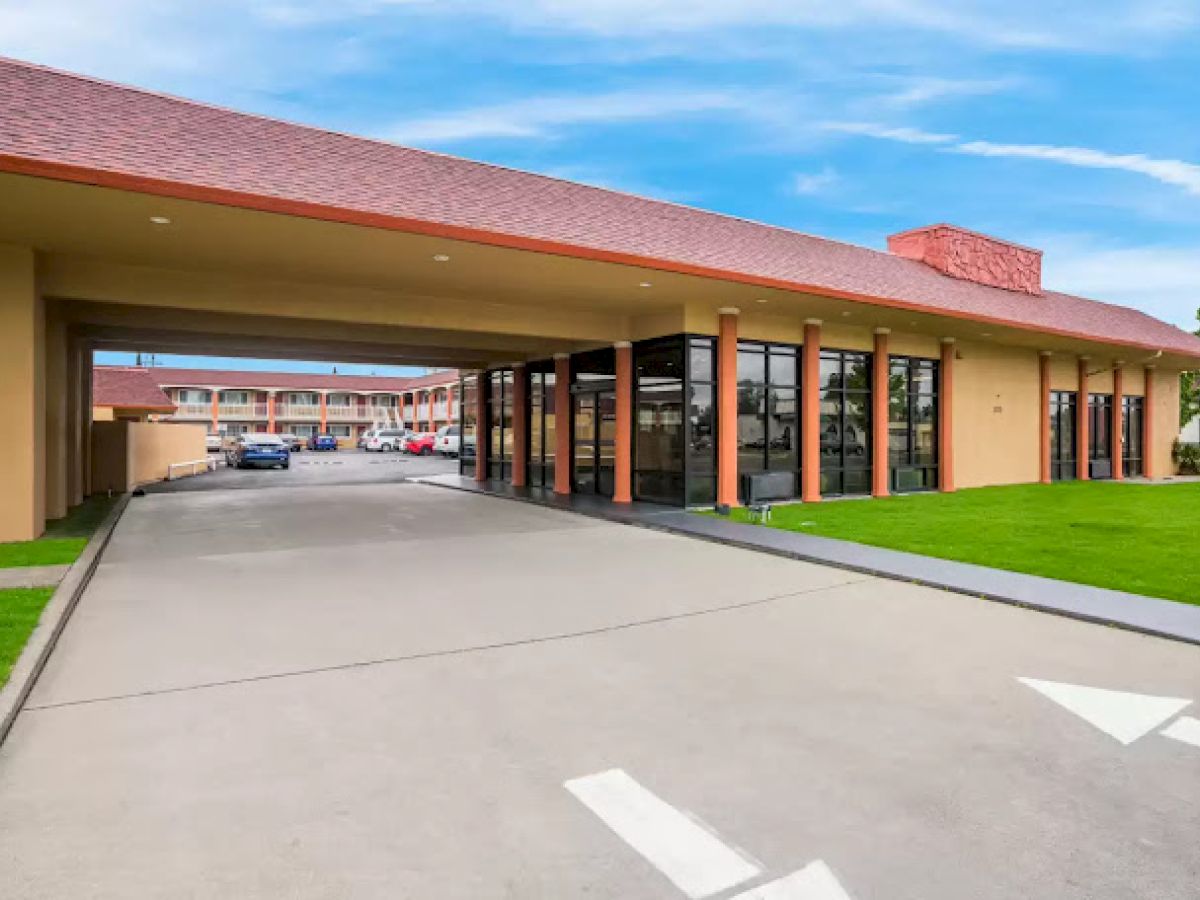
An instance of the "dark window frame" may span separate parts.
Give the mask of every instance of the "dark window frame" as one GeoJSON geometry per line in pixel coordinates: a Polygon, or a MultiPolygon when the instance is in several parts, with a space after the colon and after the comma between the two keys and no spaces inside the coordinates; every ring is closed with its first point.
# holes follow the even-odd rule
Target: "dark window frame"
{"type": "Polygon", "coordinates": [[[1089,479],[1100,480],[1111,478],[1113,473],[1113,449],[1114,427],[1113,417],[1114,413],[1112,394],[1088,393],[1088,455],[1089,479]]]}
{"type": "Polygon", "coordinates": [[[747,453],[739,439],[737,450],[739,485],[739,495],[744,495],[745,475],[763,474],[775,472],[790,472],[793,477],[792,497],[801,496],[802,439],[803,429],[802,405],[803,353],[802,345],[754,340],[739,340],[737,349],[739,361],[743,354],[761,354],[762,368],[762,381],[737,380],[739,430],[743,413],[739,410],[744,391],[760,392],[757,398],[762,404],[754,412],[763,436],[759,464],[752,468],[742,466],[743,456],[750,456],[755,448],[747,453]],[[794,432],[789,438],[791,465],[783,468],[778,467],[777,460],[772,457],[772,445],[780,439],[773,424],[772,411],[786,394],[791,394],[793,406],[794,432]],[[789,361],[781,367],[779,361],[784,359],[789,361]]]}
{"type": "Polygon", "coordinates": [[[1050,457],[1051,481],[1068,481],[1077,479],[1077,465],[1078,443],[1077,439],[1078,415],[1078,396],[1076,391],[1053,390],[1049,392],[1047,413],[1050,418],[1050,432],[1051,436],[1050,457]],[[1063,428],[1065,412],[1071,413],[1068,427],[1063,428]]]}
{"type": "MultiPolygon", "coordinates": [[[[839,371],[834,386],[826,386],[823,375],[818,388],[818,402],[823,407],[833,393],[838,405],[837,422],[838,439],[836,447],[825,439],[825,425],[820,426],[820,460],[821,494],[825,496],[862,496],[871,494],[872,472],[873,407],[872,398],[874,355],[871,351],[835,349],[821,347],[820,363],[837,362],[839,371]],[[850,431],[847,410],[851,399],[861,400],[867,421],[862,427],[861,452],[847,452],[847,435],[850,431]],[[847,376],[851,363],[859,361],[863,362],[865,373],[864,388],[847,388],[847,376]],[[859,489],[847,491],[847,475],[860,475],[859,489]],[[829,483],[836,478],[836,487],[831,488],[829,483]],[[835,456],[837,465],[829,465],[835,456]]],[[[823,422],[827,414],[820,410],[818,422],[823,422]]]]}
{"type": "Polygon", "coordinates": [[[888,458],[889,490],[894,493],[910,493],[936,491],[939,485],[940,471],[939,442],[937,438],[940,415],[940,385],[941,367],[939,359],[892,354],[889,358],[888,381],[888,458]],[[933,463],[924,463],[917,460],[918,427],[921,423],[918,411],[922,394],[913,391],[913,386],[922,370],[929,374],[932,386],[933,416],[931,425],[934,437],[932,450],[933,463]],[[898,388],[902,388],[904,409],[903,449],[898,451],[892,416],[898,404],[898,388]],[[906,475],[917,474],[921,486],[912,487],[906,475]],[[899,385],[895,382],[898,366],[903,368],[903,384],[899,385]]]}
{"type": "Polygon", "coordinates": [[[1137,395],[1123,395],[1122,400],[1122,443],[1121,450],[1124,475],[1128,477],[1141,477],[1144,473],[1144,426],[1145,406],[1144,397],[1137,395]],[[1137,453],[1132,452],[1135,446],[1137,453]]]}

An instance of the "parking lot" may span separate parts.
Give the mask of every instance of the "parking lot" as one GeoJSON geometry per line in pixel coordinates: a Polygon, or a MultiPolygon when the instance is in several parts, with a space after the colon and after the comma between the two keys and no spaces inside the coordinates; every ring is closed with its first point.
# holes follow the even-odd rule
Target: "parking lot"
{"type": "Polygon", "coordinates": [[[219,460],[217,470],[205,474],[146,486],[147,492],[181,492],[238,489],[290,488],[299,486],[399,482],[411,477],[458,472],[458,460],[432,456],[414,456],[393,452],[389,453],[371,452],[355,449],[344,449],[336,451],[300,451],[292,454],[289,469],[237,469],[225,466],[223,454],[212,453],[211,457],[219,460]]]}
{"type": "MultiPolygon", "coordinates": [[[[1200,669],[1196,648],[924,588],[516,503],[410,483],[332,485],[294,480],[339,467],[310,457],[294,472],[220,472],[214,479],[271,479],[300,488],[159,492],[135,499],[0,756],[0,896],[16,898],[602,898],[838,900],[1193,899],[1200,865],[1200,748],[1143,723],[1120,739],[1053,702],[1020,677],[1177,698],[1197,697],[1200,669]]],[[[401,473],[432,461],[378,460],[345,453],[342,466],[401,473]]]]}

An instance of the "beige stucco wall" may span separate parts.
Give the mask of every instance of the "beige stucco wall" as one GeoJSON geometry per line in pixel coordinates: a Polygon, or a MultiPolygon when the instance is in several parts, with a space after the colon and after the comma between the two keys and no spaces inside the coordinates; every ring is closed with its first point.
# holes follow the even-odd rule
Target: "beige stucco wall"
{"type": "Polygon", "coordinates": [[[1039,358],[1035,351],[981,343],[961,342],[955,348],[953,423],[956,485],[961,488],[1037,481],[1040,476],[1040,421],[1041,403],[1039,358]]]}
{"type": "MultiPolygon", "coordinates": [[[[205,444],[206,426],[199,424],[128,422],[131,450],[130,463],[131,483],[135,485],[166,479],[168,464],[206,459],[207,453],[205,444]]],[[[188,470],[182,470],[176,473],[177,477],[186,474],[188,470]]]]}
{"type": "Polygon", "coordinates": [[[112,407],[102,406],[92,406],[92,417],[94,422],[105,422],[112,421],[116,418],[112,407]]]}
{"type": "MultiPolygon", "coordinates": [[[[132,422],[116,420],[94,422],[92,428],[92,477],[96,492],[124,492],[138,485],[167,478],[169,464],[206,459],[205,425],[196,424],[132,422]]],[[[191,470],[176,471],[175,477],[187,476],[191,470]]]]}
{"type": "Polygon", "coordinates": [[[1159,477],[1174,474],[1176,470],[1172,455],[1173,444],[1179,433],[1179,408],[1180,398],[1179,371],[1154,369],[1148,372],[1153,378],[1153,434],[1148,452],[1152,461],[1154,475],[1159,477]]]}

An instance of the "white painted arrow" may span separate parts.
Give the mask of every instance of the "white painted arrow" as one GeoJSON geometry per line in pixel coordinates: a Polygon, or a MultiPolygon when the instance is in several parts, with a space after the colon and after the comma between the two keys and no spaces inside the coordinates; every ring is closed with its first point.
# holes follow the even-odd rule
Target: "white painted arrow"
{"type": "Polygon", "coordinates": [[[1189,716],[1183,716],[1161,731],[1160,734],[1179,741],[1200,747],[1200,720],[1189,716]]]}
{"type": "Polygon", "coordinates": [[[1157,727],[1191,703],[1189,699],[1140,694],[1022,677],[1018,677],[1019,681],[1047,697],[1125,745],[1130,744],[1157,727]]]}
{"type": "Polygon", "coordinates": [[[823,861],[818,860],[811,863],[803,869],[785,877],[736,895],[732,900],[851,900],[836,877],[823,861]]]}

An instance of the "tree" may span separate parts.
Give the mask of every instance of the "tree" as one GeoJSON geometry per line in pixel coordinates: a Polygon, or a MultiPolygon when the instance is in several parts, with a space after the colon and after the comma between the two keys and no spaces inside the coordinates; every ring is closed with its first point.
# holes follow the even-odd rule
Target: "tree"
{"type": "MultiPolygon", "coordinates": [[[[1180,423],[1181,427],[1188,423],[1200,413],[1200,371],[1187,371],[1180,374],[1180,423]]],[[[1200,323],[1200,309],[1197,309],[1197,319],[1200,323]]],[[[1200,337],[1200,327],[1194,333],[1200,337]]]]}

